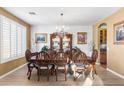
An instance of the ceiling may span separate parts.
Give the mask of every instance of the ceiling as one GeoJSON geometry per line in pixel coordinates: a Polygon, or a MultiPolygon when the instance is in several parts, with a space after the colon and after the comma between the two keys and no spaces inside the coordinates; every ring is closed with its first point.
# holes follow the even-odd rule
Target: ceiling
{"type": "Polygon", "coordinates": [[[4,7],[4,9],[5,9],[16,16],[33,26],[36,25],[59,25],[60,23],[60,13],[62,12],[64,13],[63,20],[64,24],[67,25],[92,25],[98,21],[105,18],[106,17],[110,15],[120,9],[119,7],[4,7]],[[30,15],[29,12],[34,12],[37,14],[35,15],[30,15]]]}

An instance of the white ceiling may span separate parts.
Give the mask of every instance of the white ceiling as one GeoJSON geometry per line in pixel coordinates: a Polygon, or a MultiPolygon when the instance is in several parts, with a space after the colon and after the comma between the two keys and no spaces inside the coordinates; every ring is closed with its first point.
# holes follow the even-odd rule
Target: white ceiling
{"type": "Polygon", "coordinates": [[[58,25],[60,22],[60,13],[62,12],[64,13],[63,20],[64,24],[67,25],[91,25],[104,18],[110,15],[120,9],[119,7],[4,7],[4,9],[5,9],[21,19],[25,21],[31,25],[58,25]],[[36,15],[30,15],[29,12],[36,12],[36,15]]]}

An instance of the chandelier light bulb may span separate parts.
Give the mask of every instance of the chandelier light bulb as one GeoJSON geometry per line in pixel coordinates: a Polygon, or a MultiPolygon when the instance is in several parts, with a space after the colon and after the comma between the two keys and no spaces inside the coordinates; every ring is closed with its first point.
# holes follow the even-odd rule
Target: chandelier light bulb
{"type": "Polygon", "coordinates": [[[63,24],[62,28],[64,29],[65,27],[63,24]]]}
{"type": "Polygon", "coordinates": [[[58,29],[58,27],[56,27],[56,32],[58,29]]]}

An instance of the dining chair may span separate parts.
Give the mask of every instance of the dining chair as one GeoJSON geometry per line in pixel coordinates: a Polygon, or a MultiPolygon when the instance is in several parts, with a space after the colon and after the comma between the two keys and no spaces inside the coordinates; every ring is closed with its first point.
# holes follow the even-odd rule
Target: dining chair
{"type": "Polygon", "coordinates": [[[61,51],[62,52],[58,52],[55,57],[56,65],[58,66],[57,71],[60,70],[64,71],[65,77],[65,81],[67,81],[67,57],[68,57],[65,53],[61,51]]]}
{"type": "Polygon", "coordinates": [[[81,74],[83,74],[83,78],[85,76],[85,72],[87,69],[89,65],[88,64],[87,59],[87,55],[83,52],[79,53],[81,54],[76,54],[72,60],[75,62],[73,63],[77,66],[73,66],[76,68],[73,68],[74,72],[73,75],[75,81],[79,76],[81,74]],[[78,77],[77,75],[78,72],[78,77]]]}
{"type": "Polygon", "coordinates": [[[57,52],[54,50],[50,49],[49,48],[48,53],[50,56],[50,63],[48,65],[48,80],[49,82],[50,75],[54,75],[55,73],[56,78],[56,82],[58,79],[57,74],[57,70],[58,66],[55,64],[55,60],[54,60],[57,52]]]}
{"type": "Polygon", "coordinates": [[[38,77],[38,81],[40,81],[40,79],[41,71],[45,69],[48,73],[48,66],[50,59],[50,55],[45,51],[41,51],[37,54],[36,58],[37,62],[36,63],[38,67],[38,72],[37,73],[38,77]]]}
{"type": "Polygon", "coordinates": [[[28,79],[30,79],[33,68],[39,69],[38,68],[35,63],[35,59],[34,61],[32,60],[31,59],[32,56],[36,56],[36,53],[31,53],[31,52],[28,48],[25,52],[25,56],[27,63],[28,70],[27,75],[28,75],[28,79]]]}
{"type": "Polygon", "coordinates": [[[94,78],[94,74],[98,75],[97,74],[96,67],[96,63],[98,56],[98,50],[96,49],[94,49],[92,53],[92,55],[90,59],[88,59],[89,64],[90,62],[91,68],[91,73],[93,80],[94,78]]]}

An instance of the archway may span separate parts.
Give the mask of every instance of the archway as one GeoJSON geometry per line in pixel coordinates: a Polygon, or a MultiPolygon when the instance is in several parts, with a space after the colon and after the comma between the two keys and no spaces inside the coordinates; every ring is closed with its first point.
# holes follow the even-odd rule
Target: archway
{"type": "Polygon", "coordinates": [[[107,24],[105,23],[103,23],[99,25],[98,30],[98,48],[100,52],[100,64],[104,67],[106,68],[107,64],[107,24]]]}

